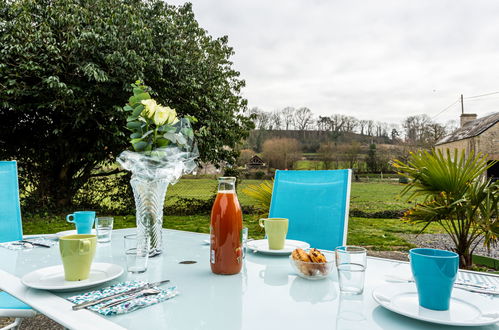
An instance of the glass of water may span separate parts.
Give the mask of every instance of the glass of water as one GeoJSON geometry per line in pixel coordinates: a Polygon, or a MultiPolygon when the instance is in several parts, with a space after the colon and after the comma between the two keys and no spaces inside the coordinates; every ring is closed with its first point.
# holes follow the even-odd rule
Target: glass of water
{"type": "Polygon", "coordinates": [[[367,252],[365,248],[354,246],[341,246],[336,248],[336,264],[338,272],[338,277],[340,290],[342,293],[357,294],[362,294],[364,287],[365,273],[367,257],[367,252]]]}
{"type": "Polygon", "coordinates": [[[111,237],[113,228],[114,217],[100,217],[96,219],[95,227],[97,236],[97,241],[100,243],[107,243],[111,241],[111,237]]]}
{"type": "Polygon", "coordinates": [[[125,251],[127,267],[127,271],[133,273],[143,273],[147,270],[147,266],[149,254],[149,237],[133,234],[124,236],[125,251]]]}
{"type": "Polygon", "coordinates": [[[248,232],[248,227],[243,227],[242,232],[242,242],[243,256],[243,260],[246,256],[247,250],[248,232]]]}

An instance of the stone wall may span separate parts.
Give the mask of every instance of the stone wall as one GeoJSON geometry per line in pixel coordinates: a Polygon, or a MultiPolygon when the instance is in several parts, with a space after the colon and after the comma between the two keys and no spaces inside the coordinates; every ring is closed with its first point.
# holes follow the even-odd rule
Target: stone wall
{"type": "Polygon", "coordinates": [[[438,150],[442,150],[442,152],[446,152],[446,149],[450,149],[451,155],[453,155],[455,149],[458,149],[458,153],[459,152],[464,149],[467,155],[473,151],[480,152],[484,154],[488,154],[488,160],[499,160],[499,123],[497,123],[492,127],[491,127],[481,134],[477,136],[444,144],[434,147],[438,150]]]}

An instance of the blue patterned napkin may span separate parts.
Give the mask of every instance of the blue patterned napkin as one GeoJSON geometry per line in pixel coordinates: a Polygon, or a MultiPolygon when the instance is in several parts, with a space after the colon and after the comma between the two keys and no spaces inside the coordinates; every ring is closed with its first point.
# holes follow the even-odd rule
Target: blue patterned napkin
{"type": "MultiPolygon", "coordinates": [[[[158,295],[144,296],[119,304],[115,306],[104,308],[100,307],[117,300],[129,297],[129,295],[124,295],[87,308],[88,309],[99,313],[106,316],[123,314],[158,303],[165,301],[178,295],[177,287],[173,286],[165,289],[153,287],[161,291],[158,295]]],[[[78,304],[99,299],[145,285],[147,282],[139,281],[127,281],[83,294],[66,298],[73,303],[78,304]]]]}

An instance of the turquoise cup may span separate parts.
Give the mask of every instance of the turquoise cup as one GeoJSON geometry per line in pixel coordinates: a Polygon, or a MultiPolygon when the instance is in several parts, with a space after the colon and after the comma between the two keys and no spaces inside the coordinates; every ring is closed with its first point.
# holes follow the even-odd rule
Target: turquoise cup
{"type": "Polygon", "coordinates": [[[78,211],[66,216],[66,221],[70,223],[74,223],[76,226],[77,234],[90,234],[94,224],[96,213],[93,211],[78,211]]]}
{"type": "Polygon", "coordinates": [[[424,248],[410,249],[410,261],[412,273],[416,284],[420,306],[432,310],[448,310],[453,286],[458,272],[459,260],[458,254],[450,251],[424,248]]]}

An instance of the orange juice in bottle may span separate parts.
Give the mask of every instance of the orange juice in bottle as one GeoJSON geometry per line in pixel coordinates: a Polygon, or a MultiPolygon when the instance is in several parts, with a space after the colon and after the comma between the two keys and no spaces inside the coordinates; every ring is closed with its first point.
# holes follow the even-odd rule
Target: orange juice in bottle
{"type": "Polygon", "coordinates": [[[242,211],[236,195],[235,187],[236,177],[222,177],[218,179],[218,192],[211,212],[210,233],[210,264],[213,273],[230,275],[239,273],[242,267],[243,259],[242,252],[242,211]]]}

